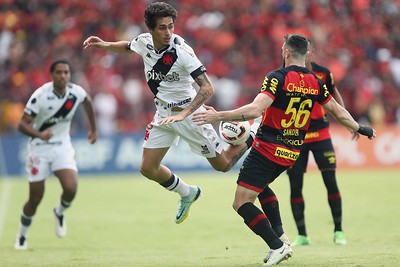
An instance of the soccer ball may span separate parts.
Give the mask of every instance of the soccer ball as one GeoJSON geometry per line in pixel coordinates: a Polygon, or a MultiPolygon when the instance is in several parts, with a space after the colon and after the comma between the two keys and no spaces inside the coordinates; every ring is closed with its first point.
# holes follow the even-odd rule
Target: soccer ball
{"type": "Polygon", "coordinates": [[[239,145],[244,143],[248,138],[250,134],[251,126],[249,121],[221,121],[219,127],[219,129],[220,135],[223,141],[229,144],[234,145],[239,145]]]}

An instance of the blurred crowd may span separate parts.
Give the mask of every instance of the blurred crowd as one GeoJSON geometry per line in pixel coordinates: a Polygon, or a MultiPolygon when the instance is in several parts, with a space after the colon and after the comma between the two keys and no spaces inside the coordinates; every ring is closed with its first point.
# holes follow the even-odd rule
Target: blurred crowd
{"type": "MultiPolygon", "coordinates": [[[[316,49],[313,60],[330,68],[348,109],[358,122],[377,125],[388,124],[400,124],[400,0],[385,1],[361,0],[182,0],[167,1],[179,11],[174,31],[186,39],[206,67],[215,87],[215,95],[207,102],[220,110],[234,108],[252,100],[258,92],[265,74],[281,65],[281,46],[286,33],[301,33],[311,38],[316,49]]],[[[144,10],[151,1],[141,0],[132,1],[118,0],[1,0],[0,8],[0,133],[15,132],[25,104],[32,92],[50,79],[49,66],[53,60],[63,58],[72,63],[72,81],[84,87],[92,97],[98,115],[99,131],[104,135],[120,132],[131,132],[142,131],[154,114],[153,95],[146,85],[141,57],[134,55],[120,55],[93,48],[82,50],[82,43],[89,35],[97,35],[106,41],[131,40],[139,34],[147,31],[143,19],[144,10]]],[[[73,128],[78,131],[85,122],[84,116],[79,113],[73,128]]]]}

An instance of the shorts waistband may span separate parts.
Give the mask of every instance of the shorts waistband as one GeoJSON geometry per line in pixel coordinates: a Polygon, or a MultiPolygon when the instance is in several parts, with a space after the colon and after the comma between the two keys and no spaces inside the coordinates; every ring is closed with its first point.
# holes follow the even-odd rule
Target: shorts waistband
{"type": "Polygon", "coordinates": [[[62,145],[62,141],[53,141],[55,142],[49,142],[37,143],[33,143],[31,144],[35,146],[50,145],[62,145]]]}

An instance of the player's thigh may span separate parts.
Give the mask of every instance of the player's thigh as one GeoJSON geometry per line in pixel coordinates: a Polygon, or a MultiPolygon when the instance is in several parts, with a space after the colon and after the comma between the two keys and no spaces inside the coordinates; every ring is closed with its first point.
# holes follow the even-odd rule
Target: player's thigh
{"type": "Polygon", "coordinates": [[[53,158],[51,164],[51,170],[53,173],[59,170],[69,169],[74,171],[77,172],[77,164],[75,158],[75,152],[73,147],[71,143],[69,142],[63,142],[62,145],[56,145],[52,146],[52,152],[53,158]]]}
{"type": "Polygon", "coordinates": [[[47,144],[42,146],[33,146],[28,148],[28,152],[26,165],[27,177],[29,182],[32,183],[42,181],[48,177],[49,173],[49,167],[52,160],[52,154],[48,153],[47,144]]]}
{"type": "Polygon", "coordinates": [[[307,168],[308,161],[309,155],[309,151],[310,151],[307,145],[308,144],[305,144],[300,153],[299,156],[293,165],[287,169],[287,172],[289,176],[292,175],[305,173],[307,168]]]}
{"type": "Polygon", "coordinates": [[[336,158],[333,145],[331,139],[327,139],[313,144],[312,152],[319,170],[329,170],[336,169],[336,158]]]}
{"type": "Polygon", "coordinates": [[[188,144],[192,152],[201,156],[211,159],[217,157],[217,154],[221,154],[223,150],[223,145],[217,133],[211,124],[206,124],[200,126],[193,122],[189,116],[188,118],[180,122],[176,123],[173,126],[175,130],[188,144]]]}
{"type": "Polygon", "coordinates": [[[162,126],[150,124],[146,127],[145,137],[143,145],[144,148],[151,149],[169,148],[173,145],[177,145],[179,140],[179,136],[171,126],[172,125],[162,125],[162,126]]]}
{"type": "Polygon", "coordinates": [[[287,166],[282,166],[273,162],[262,155],[257,151],[253,147],[249,153],[240,169],[239,175],[237,180],[237,184],[257,192],[262,192],[266,186],[274,181],[283,171],[287,169],[287,166]]]}

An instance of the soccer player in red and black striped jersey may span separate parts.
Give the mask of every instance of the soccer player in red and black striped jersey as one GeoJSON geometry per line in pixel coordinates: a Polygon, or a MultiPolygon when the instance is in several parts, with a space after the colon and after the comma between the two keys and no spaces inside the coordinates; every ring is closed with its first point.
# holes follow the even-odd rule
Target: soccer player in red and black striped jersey
{"type": "MultiPolygon", "coordinates": [[[[298,235],[291,245],[293,246],[308,245],[310,242],[307,235],[304,215],[305,205],[302,193],[304,175],[308,163],[309,153],[311,151],[320,170],[327,190],[329,204],[334,223],[334,243],[342,245],[347,244],[342,228],[342,205],[341,196],[336,179],[336,158],[329,130],[329,123],[324,108],[320,105],[317,102],[310,115],[310,125],[304,140],[304,144],[297,160],[286,172],[289,176],[291,192],[291,207],[298,231],[298,235]]],[[[337,89],[332,74],[329,69],[316,63],[311,61],[314,50],[311,40],[308,38],[309,46],[309,52],[306,57],[306,67],[325,83],[329,92],[340,105],[344,107],[344,103],[340,93],[337,89]]]]}
{"type": "Polygon", "coordinates": [[[278,199],[269,185],[284,171],[296,161],[304,143],[304,139],[310,124],[311,111],[317,102],[321,104],[338,122],[352,131],[367,136],[372,140],[376,135],[375,130],[366,126],[360,126],[352,117],[347,110],[338,104],[330,94],[325,84],[305,67],[305,58],[308,51],[308,42],[305,36],[298,34],[286,35],[282,48],[283,67],[269,73],[265,78],[260,91],[253,102],[233,110],[217,112],[214,108],[210,107],[205,111],[194,114],[193,120],[199,124],[210,123],[219,121],[248,120],[263,116],[251,149],[242,166],[238,178],[233,207],[242,218],[247,226],[264,240],[270,249],[264,260],[267,266],[274,265],[291,256],[292,250],[284,233],[280,216],[278,199]],[[262,210],[253,204],[258,197],[262,210]]]}

